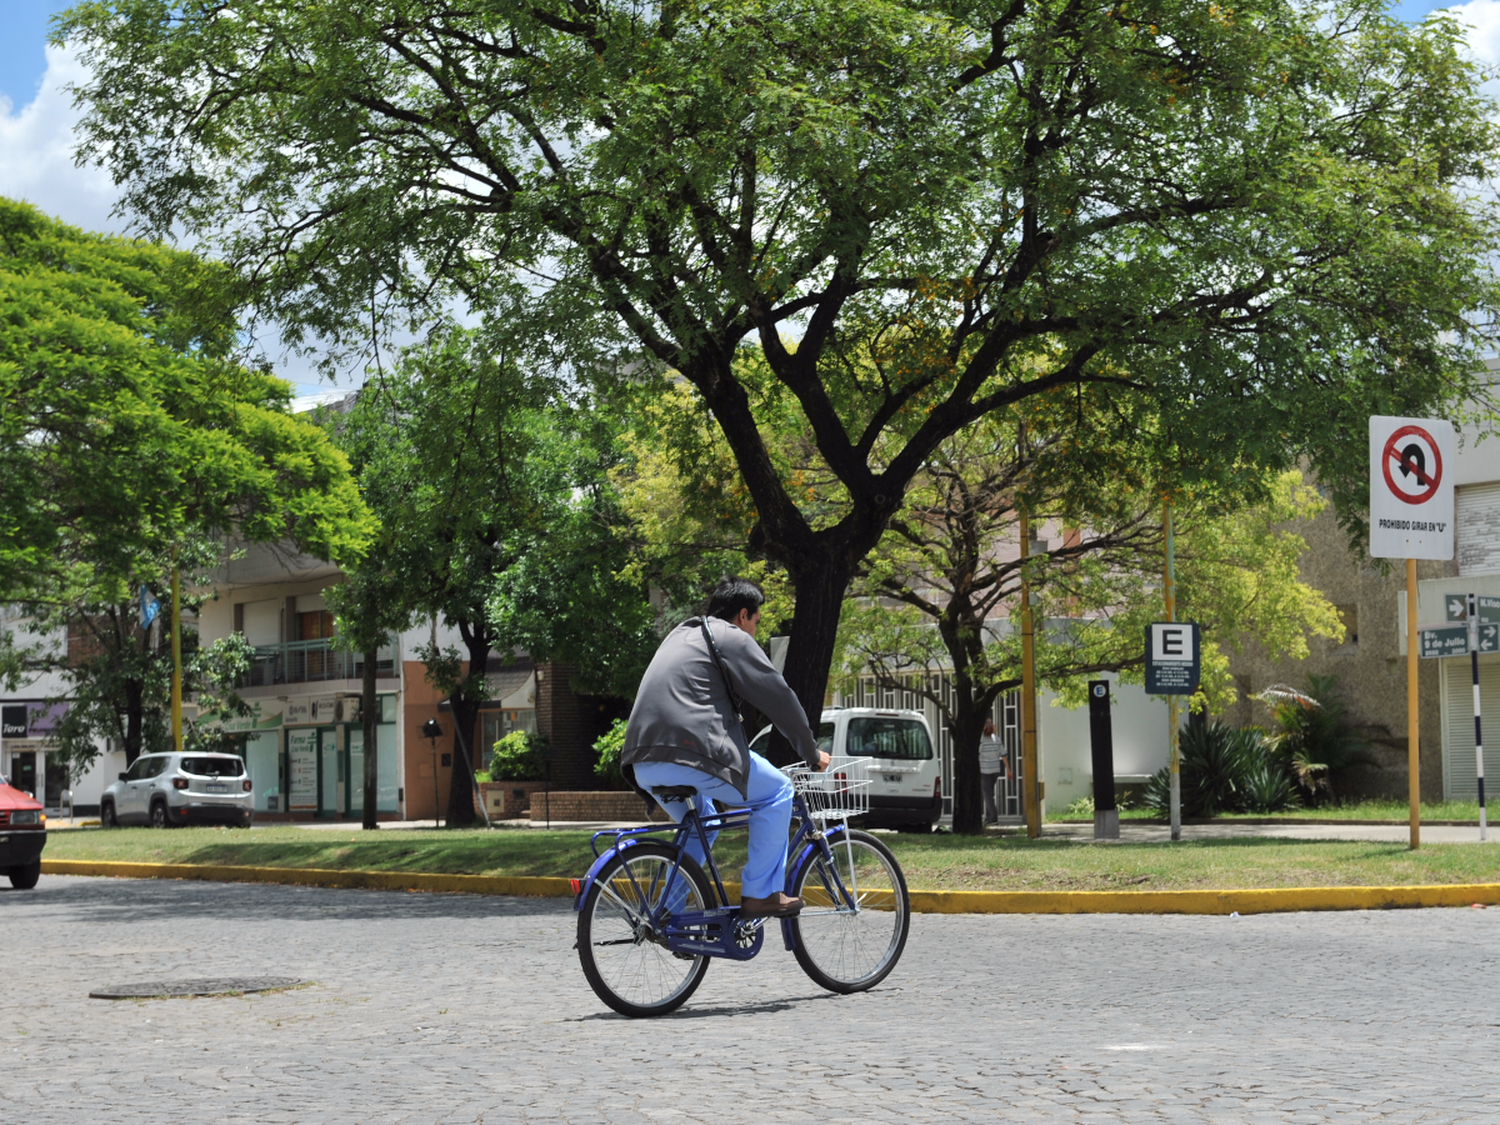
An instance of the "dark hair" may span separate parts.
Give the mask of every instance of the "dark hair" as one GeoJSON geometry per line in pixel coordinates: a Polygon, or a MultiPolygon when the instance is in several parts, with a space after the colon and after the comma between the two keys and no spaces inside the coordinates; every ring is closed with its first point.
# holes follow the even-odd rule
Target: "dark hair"
{"type": "Polygon", "coordinates": [[[729,577],[722,580],[708,598],[704,611],[706,615],[729,621],[734,620],[742,609],[750,611],[753,616],[765,600],[764,594],[753,581],[737,577],[729,577]]]}

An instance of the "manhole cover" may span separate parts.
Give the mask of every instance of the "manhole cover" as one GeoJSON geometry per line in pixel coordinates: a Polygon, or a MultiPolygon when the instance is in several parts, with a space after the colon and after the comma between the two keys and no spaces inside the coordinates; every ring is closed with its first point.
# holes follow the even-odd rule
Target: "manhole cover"
{"type": "Polygon", "coordinates": [[[115,999],[204,996],[256,992],[294,987],[306,983],[296,978],[263,976],[238,978],[211,978],[168,981],[150,981],[109,986],[89,992],[90,998],[115,999]]]}

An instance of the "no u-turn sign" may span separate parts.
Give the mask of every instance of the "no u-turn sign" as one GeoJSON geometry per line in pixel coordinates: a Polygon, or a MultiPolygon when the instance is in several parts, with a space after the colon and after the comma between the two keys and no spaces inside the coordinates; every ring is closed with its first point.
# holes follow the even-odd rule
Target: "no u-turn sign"
{"type": "Polygon", "coordinates": [[[1436,420],[1374,416],[1370,418],[1370,552],[1373,557],[1451,560],[1454,549],[1454,498],[1453,487],[1454,435],[1450,422],[1436,420]]]}

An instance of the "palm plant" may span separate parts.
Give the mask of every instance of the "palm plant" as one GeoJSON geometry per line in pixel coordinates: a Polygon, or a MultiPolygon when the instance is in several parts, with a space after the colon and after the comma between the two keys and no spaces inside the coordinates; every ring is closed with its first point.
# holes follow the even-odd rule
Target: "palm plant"
{"type": "Polygon", "coordinates": [[[1336,799],[1335,780],[1340,773],[1355,765],[1371,762],[1366,726],[1358,722],[1351,714],[1338,689],[1336,676],[1310,675],[1306,693],[1284,685],[1275,685],[1254,696],[1271,707],[1275,728],[1265,739],[1268,752],[1288,770],[1309,803],[1315,805],[1336,799]]]}
{"type": "MultiPolygon", "coordinates": [[[[1180,738],[1180,758],[1182,811],[1185,816],[1211,817],[1223,812],[1241,811],[1253,807],[1246,782],[1251,773],[1265,763],[1261,732],[1255,728],[1237,728],[1215,720],[1202,724],[1191,724],[1180,738]]],[[[1164,768],[1145,787],[1145,800],[1165,815],[1170,807],[1170,776],[1164,768]]]]}

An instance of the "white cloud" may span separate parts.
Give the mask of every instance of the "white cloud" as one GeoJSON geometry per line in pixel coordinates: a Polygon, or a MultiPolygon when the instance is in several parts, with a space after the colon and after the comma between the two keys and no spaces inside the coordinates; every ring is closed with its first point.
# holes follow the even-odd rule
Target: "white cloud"
{"type": "Polygon", "coordinates": [[[1490,67],[1500,62],[1500,0],[1470,0],[1467,4],[1457,5],[1445,10],[1461,23],[1470,27],[1467,37],[1470,49],[1477,60],[1490,67]]]}
{"type": "Polygon", "coordinates": [[[120,194],[105,170],[92,167],[75,167],[73,154],[76,143],[72,130],[79,116],[64,86],[87,78],[86,69],[71,51],[50,46],[46,47],[47,67],[35,99],[16,111],[8,99],[0,97],[0,195],[28,202],[50,215],[87,230],[122,233],[126,222],[110,213],[120,194]]]}
{"type": "MultiPolygon", "coordinates": [[[[80,117],[65,86],[86,81],[89,72],[71,50],[46,47],[47,68],[34,99],[17,111],[9,99],[0,94],[0,196],[29,202],[47,214],[84,230],[120,234],[126,233],[129,218],[110,215],[121,194],[104,168],[74,166],[76,139],[72,130],[80,117]]],[[[309,359],[282,351],[272,334],[258,343],[271,355],[276,373],[297,385],[300,391],[318,393],[329,387],[309,359]]],[[[338,381],[339,387],[358,383],[363,373],[347,372],[338,381]]]]}

